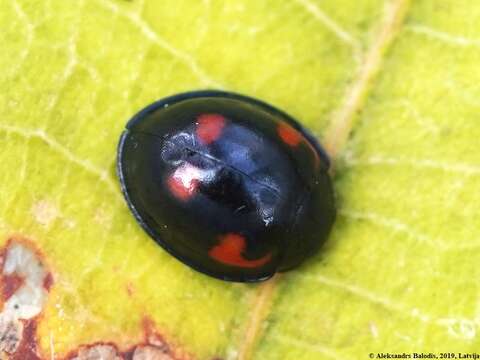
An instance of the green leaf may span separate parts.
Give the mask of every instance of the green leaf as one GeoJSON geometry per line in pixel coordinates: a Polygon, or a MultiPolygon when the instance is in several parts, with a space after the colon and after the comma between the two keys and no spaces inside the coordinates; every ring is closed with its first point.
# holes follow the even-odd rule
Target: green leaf
{"type": "Polygon", "coordinates": [[[427,0],[410,3],[406,0],[294,0],[288,1],[224,0],[94,0],[73,1],[0,0],[0,244],[13,239],[44,254],[38,256],[55,279],[37,322],[37,351],[43,359],[61,358],[85,343],[112,342],[123,352],[144,342],[146,323],[151,324],[180,358],[281,359],[366,358],[370,352],[472,351],[479,348],[478,277],[478,235],[480,155],[476,149],[480,132],[477,119],[479,86],[480,8],[468,0],[427,0]],[[200,88],[220,88],[244,93],[272,103],[303,121],[325,143],[334,158],[339,214],[333,233],[323,250],[300,268],[260,285],[233,284],[215,280],[191,270],[157,247],[134,221],[122,198],[114,170],[117,140],[129,116],[149,103],[169,94],[200,88]]]}

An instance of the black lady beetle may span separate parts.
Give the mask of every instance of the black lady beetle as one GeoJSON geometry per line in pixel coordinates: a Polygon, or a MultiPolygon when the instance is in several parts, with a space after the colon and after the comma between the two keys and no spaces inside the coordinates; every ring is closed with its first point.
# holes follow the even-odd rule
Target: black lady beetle
{"type": "Polygon", "coordinates": [[[315,139],[291,117],[266,103],[241,95],[218,91],[195,91],[168,97],[152,104],[135,115],[128,123],[119,143],[117,167],[123,193],[134,216],[147,233],[159,244],[173,255],[196,270],[224,280],[250,282],[268,279],[277,271],[285,271],[295,267],[318,250],[327,237],[335,218],[333,189],[328,173],[329,159],[315,139]]]}

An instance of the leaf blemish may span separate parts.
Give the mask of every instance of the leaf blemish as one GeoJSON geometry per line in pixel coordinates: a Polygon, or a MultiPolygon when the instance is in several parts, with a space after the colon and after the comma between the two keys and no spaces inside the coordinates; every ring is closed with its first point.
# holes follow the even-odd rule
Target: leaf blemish
{"type": "Polygon", "coordinates": [[[129,297],[132,297],[134,295],[135,291],[135,287],[133,283],[131,282],[127,282],[126,287],[126,291],[129,297]]]}
{"type": "Polygon", "coordinates": [[[44,264],[43,256],[30,240],[19,237],[11,237],[0,252],[1,273],[0,278],[2,292],[3,308],[0,314],[0,351],[7,354],[11,360],[29,359],[35,360],[40,358],[37,352],[37,343],[36,336],[37,322],[47,298],[48,293],[53,283],[53,277],[44,264]]]}
{"type": "MultiPolygon", "coordinates": [[[[5,356],[12,360],[45,360],[51,358],[51,354],[47,355],[41,351],[37,337],[37,328],[50,291],[54,283],[54,277],[45,264],[44,256],[32,241],[19,236],[10,238],[0,251],[0,302],[4,304],[0,316],[0,357],[5,356]]],[[[111,360],[193,360],[192,356],[166,342],[164,338],[158,331],[153,320],[145,316],[140,326],[144,336],[144,341],[124,350],[120,350],[121,346],[114,343],[100,341],[95,343],[82,345],[70,351],[59,359],[70,360],[98,359],[111,360]]],[[[129,283],[126,290],[133,295],[134,289],[133,284],[129,283]]]]}
{"type": "MultiPolygon", "coordinates": [[[[14,273],[15,274],[8,275],[4,275],[2,276],[1,285],[1,293],[2,299],[7,300],[24,284],[24,278],[14,273]]],[[[18,308],[17,304],[13,307],[18,308]]]]}
{"type": "Polygon", "coordinates": [[[53,223],[59,216],[59,211],[57,207],[51,202],[46,200],[42,200],[35,203],[32,207],[31,211],[34,218],[38,223],[42,225],[47,227],[53,223]]]}
{"type": "Polygon", "coordinates": [[[117,343],[109,342],[98,342],[91,344],[81,346],[77,349],[71,351],[64,359],[67,360],[88,360],[93,359],[116,360],[190,360],[193,358],[181,353],[180,349],[175,349],[166,342],[156,329],[153,321],[149,318],[145,317],[142,322],[142,327],[144,334],[144,341],[131,347],[126,350],[122,351],[117,343]]]}

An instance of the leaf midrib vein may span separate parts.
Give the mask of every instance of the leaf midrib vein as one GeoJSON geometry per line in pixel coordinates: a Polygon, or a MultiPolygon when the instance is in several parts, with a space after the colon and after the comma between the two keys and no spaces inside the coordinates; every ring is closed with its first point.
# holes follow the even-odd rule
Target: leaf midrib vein
{"type": "MultiPolygon", "coordinates": [[[[393,0],[385,11],[378,34],[365,54],[363,64],[359,67],[357,75],[348,89],[343,103],[333,114],[325,139],[325,147],[334,162],[345,145],[358,118],[357,114],[367,99],[376,77],[380,71],[386,54],[396,36],[400,32],[410,5],[410,0],[393,0]]],[[[259,287],[257,296],[253,300],[251,315],[246,324],[244,339],[239,345],[237,360],[248,360],[252,358],[255,347],[262,335],[262,326],[265,319],[269,316],[278,285],[282,276],[277,275],[259,287]]]]}

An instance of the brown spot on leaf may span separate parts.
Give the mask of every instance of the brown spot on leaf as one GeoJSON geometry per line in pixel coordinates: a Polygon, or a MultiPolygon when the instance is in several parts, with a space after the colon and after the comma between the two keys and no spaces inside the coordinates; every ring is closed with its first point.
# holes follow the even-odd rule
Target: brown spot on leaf
{"type": "Polygon", "coordinates": [[[166,351],[170,350],[167,343],[164,339],[158,332],[156,329],[154,321],[150,318],[148,317],[144,317],[142,321],[142,325],[145,336],[145,343],[154,345],[160,348],[164,348],[166,351]]]}
{"type": "Polygon", "coordinates": [[[0,352],[5,352],[10,354],[16,351],[20,344],[22,338],[23,328],[23,323],[18,320],[4,315],[0,317],[0,352]]]}
{"type": "Polygon", "coordinates": [[[63,359],[68,360],[183,360],[177,357],[164,347],[160,347],[149,344],[143,344],[137,345],[126,351],[120,351],[117,345],[113,343],[96,343],[82,346],[77,350],[72,351],[63,359]]]}
{"type": "Polygon", "coordinates": [[[194,358],[180,349],[169,346],[162,336],[158,332],[153,321],[149,318],[145,317],[142,322],[142,326],[144,333],[145,340],[125,350],[121,350],[121,345],[111,342],[99,342],[83,345],[78,348],[71,351],[61,359],[68,360],[191,360],[194,358]]]}
{"type": "Polygon", "coordinates": [[[44,287],[46,291],[50,291],[50,290],[52,286],[54,281],[53,282],[53,277],[51,273],[48,273],[46,277],[44,279],[43,283],[43,287],[44,287]]]}
{"type": "Polygon", "coordinates": [[[19,244],[33,253],[37,259],[39,264],[45,267],[46,261],[45,262],[46,257],[45,254],[39,249],[36,243],[29,239],[23,236],[17,234],[9,237],[5,245],[1,248],[0,253],[0,262],[2,269],[4,266],[5,258],[7,251],[11,248],[16,244],[19,244]]]}
{"type": "Polygon", "coordinates": [[[127,294],[131,297],[132,297],[135,291],[135,287],[132,282],[128,281],[130,282],[127,282],[126,287],[127,294]]]}
{"type": "Polygon", "coordinates": [[[98,343],[92,345],[82,346],[79,350],[68,355],[65,359],[78,360],[123,360],[124,358],[120,356],[116,345],[105,343],[98,343]]]}
{"type": "Polygon", "coordinates": [[[138,346],[133,353],[132,360],[174,360],[175,358],[165,350],[154,346],[146,345],[148,346],[138,346]]]}
{"type": "Polygon", "coordinates": [[[37,323],[37,319],[33,319],[29,320],[23,321],[23,333],[21,338],[20,343],[16,351],[10,355],[9,360],[41,360],[41,358],[37,352],[37,342],[36,335],[37,323]]]}
{"type": "MultiPolygon", "coordinates": [[[[20,236],[10,238],[0,251],[0,296],[3,301],[3,308],[0,314],[0,359],[19,360],[47,360],[51,358],[50,354],[41,353],[38,343],[37,334],[37,326],[42,317],[43,311],[41,307],[32,312],[32,305],[38,306],[38,301],[45,302],[43,298],[32,299],[32,304],[23,296],[19,303],[11,297],[26,286],[35,286],[46,298],[54,282],[53,276],[45,265],[44,256],[34,243],[20,236]],[[36,277],[30,278],[32,271],[36,274],[36,277]]],[[[157,329],[153,320],[146,316],[140,324],[144,334],[144,340],[127,349],[122,349],[121,344],[102,342],[97,342],[83,345],[68,352],[65,356],[60,358],[66,360],[192,360],[192,356],[173,344],[167,342],[157,329]]],[[[132,283],[128,282],[126,289],[130,296],[136,291],[132,283]]]]}
{"type": "Polygon", "coordinates": [[[24,278],[15,273],[8,275],[1,275],[0,277],[1,289],[1,293],[3,301],[7,301],[23,284],[24,282],[24,278]]]}
{"type": "Polygon", "coordinates": [[[9,360],[40,360],[41,358],[37,351],[37,345],[36,332],[39,315],[42,309],[40,305],[48,294],[48,289],[43,289],[45,282],[52,284],[47,278],[51,276],[44,264],[44,256],[31,241],[20,236],[15,236],[10,238],[0,251],[1,273],[0,271],[1,293],[4,302],[0,318],[0,353],[7,354],[9,360]],[[11,297],[26,287],[40,291],[33,291],[32,299],[25,297],[24,293],[17,299],[11,297]]]}

